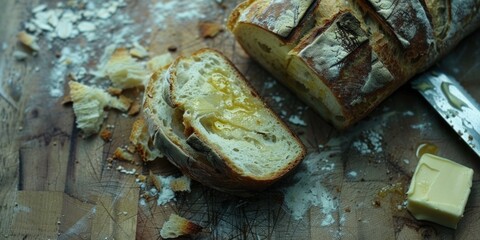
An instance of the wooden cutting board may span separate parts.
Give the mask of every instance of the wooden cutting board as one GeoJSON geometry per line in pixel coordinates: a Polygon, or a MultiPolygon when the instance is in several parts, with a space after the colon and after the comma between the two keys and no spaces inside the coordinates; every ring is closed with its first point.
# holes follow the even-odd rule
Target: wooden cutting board
{"type": "MultiPolygon", "coordinates": [[[[223,25],[230,12],[239,1],[129,1],[96,29],[97,40],[91,42],[82,36],[64,40],[56,38],[50,41],[44,33],[39,38],[40,51],[35,57],[30,53],[24,61],[16,61],[13,57],[14,50],[29,51],[16,40],[17,33],[24,29],[23,23],[32,18],[32,8],[46,2],[49,9],[56,8],[57,1],[5,1],[0,11],[0,206],[0,239],[160,239],[159,230],[172,212],[202,225],[205,229],[196,237],[210,239],[477,239],[480,227],[480,199],[479,178],[480,160],[416,92],[406,85],[389,98],[368,117],[347,131],[341,132],[334,129],[308,108],[247,56],[226,29],[212,38],[203,38],[198,23],[207,21],[223,25]],[[105,46],[115,42],[120,46],[127,46],[136,40],[148,48],[151,56],[171,51],[174,56],[190,53],[204,47],[212,47],[225,53],[273,108],[301,138],[308,148],[309,156],[298,169],[270,189],[253,198],[245,199],[217,192],[194,182],[190,193],[177,194],[175,201],[159,206],[153,201],[144,205],[139,203],[139,188],[134,175],[126,175],[115,170],[119,165],[147,175],[149,171],[162,175],[179,174],[166,160],[145,164],[139,161],[135,164],[116,161],[110,167],[107,160],[116,148],[127,144],[132,122],[137,119],[111,110],[103,126],[112,125],[113,139],[107,143],[97,136],[85,139],[76,127],[71,106],[62,104],[63,97],[55,93],[62,92],[68,73],[84,68],[88,71],[96,69],[105,46]],[[438,149],[437,154],[475,169],[474,183],[464,216],[456,231],[432,223],[416,221],[403,206],[406,189],[418,161],[416,153],[422,143],[438,149]],[[82,53],[79,61],[72,60],[64,70],[61,66],[62,55],[82,53]]],[[[440,64],[458,78],[475,99],[480,100],[480,32],[476,31],[440,64]]],[[[86,7],[69,0],[71,9],[86,7]]],[[[139,97],[136,101],[141,102],[141,92],[131,91],[130,95],[139,97]]]]}

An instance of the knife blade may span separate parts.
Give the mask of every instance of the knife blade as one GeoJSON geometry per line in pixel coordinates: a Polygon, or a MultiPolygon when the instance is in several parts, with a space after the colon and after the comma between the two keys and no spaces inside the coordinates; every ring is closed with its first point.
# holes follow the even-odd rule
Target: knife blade
{"type": "Polygon", "coordinates": [[[434,69],[421,74],[412,81],[412,87],[420,92],[422,96],[426,99],[443,118],[468,145],[479,157],[480,155],[480,105],[468,93],[455,78],[442,72],[438,69],[434,69]]]}

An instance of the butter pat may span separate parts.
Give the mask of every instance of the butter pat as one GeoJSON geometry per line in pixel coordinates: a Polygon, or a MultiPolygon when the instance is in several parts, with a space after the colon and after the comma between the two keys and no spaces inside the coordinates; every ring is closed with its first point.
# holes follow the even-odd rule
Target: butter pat
{"type": "Polygon", "coordinates": [[[424,154],[421,158],[418,164],[407,193],[408,197],[408,201],[407,208],[416,219],[431,221],[455,229],[459,221],[463,214],[468,198],[472,184],[473,170],[469,168],[444,158],[439,157],[431,154],[424,154]]]}

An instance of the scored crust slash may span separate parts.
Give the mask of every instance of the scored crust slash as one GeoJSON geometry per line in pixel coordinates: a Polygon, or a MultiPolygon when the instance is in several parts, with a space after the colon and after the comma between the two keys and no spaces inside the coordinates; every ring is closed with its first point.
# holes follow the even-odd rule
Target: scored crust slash
{"type": "Polygon", "coordinates": [[[229,17],[228,26],[247,53],[337,128],[346,128],[364,117],[403,84],[415,75],[425,70],[450,50],[463,38],[480,26],[480,0],[448,1],[398,0],[379,1],[367,0],[349,0],[345,1],[327,0],[318,1],[310,0],[281,0],[277,1],[263,0],[250,0],[239,4],[229,17]]]}

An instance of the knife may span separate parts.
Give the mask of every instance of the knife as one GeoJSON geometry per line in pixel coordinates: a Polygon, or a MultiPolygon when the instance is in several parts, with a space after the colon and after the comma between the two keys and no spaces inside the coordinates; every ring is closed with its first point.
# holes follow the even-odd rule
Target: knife
{"type": "Polygon", "coordinates": [[[423,96],[435,109],[443,118],[471,148],[480,157],[480,106],[453,77],[442,72],[437,68],[430,71],[428,71],[417,77],[412,81],[412,87],[420,92],[423,96]]]}

